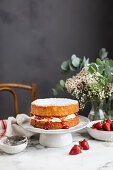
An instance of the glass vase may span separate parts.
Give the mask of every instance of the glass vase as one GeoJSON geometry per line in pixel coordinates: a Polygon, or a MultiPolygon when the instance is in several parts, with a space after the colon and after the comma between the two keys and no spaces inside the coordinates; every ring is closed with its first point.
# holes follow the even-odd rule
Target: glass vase
{"type": "Polygon", "coordinates": [[[88,116],[88,118],[91,120],[89,121],[100,120],[104,120],[105,118],[105,112],[103,108],[104,100],[93,100],[92,102],[91,100],[92,106],[91,111],[90,112],[88,116]]]}

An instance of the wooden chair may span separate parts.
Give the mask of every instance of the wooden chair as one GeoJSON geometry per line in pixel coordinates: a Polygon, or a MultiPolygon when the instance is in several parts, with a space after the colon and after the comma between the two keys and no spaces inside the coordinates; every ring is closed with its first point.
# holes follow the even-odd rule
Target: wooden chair
{"type": "Polygon", "coordinates": [[[11,88],[22,88],[27,90],[31,90],[31,97],[32,97],[31,101],[33,101],[37,99],[37,85],[34,83],[33,83],[30,85],[19,84],[11,83],[0,83],[0,91],[8,91],[13,94],[14,98],[15,113],[15,118],[19,112],[18,107],[18,98],[15,91],[13,91],[15,90],[11,88]]]}

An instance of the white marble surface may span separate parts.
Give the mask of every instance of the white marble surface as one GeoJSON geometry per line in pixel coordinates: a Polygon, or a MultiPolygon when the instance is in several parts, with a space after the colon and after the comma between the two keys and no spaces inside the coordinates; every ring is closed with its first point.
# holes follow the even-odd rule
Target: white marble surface
{"type": "Polygon", "coordinates": [[[38,135],[37,135],[33,137],[29,141],[28,147],[22,152],[18,154],[13,155],[9,155],[4,153],[0,150],[0,170],[113,170],[113,143],[109,142],[105,142],[99,141],[93,139],[88,135],[86,131],[82,131],[78,133],[73,133],[73,143],[70,145],[65,147],[57,148],[49,148],[39,145],[38,140],[38,135]],[[90,147],[91,148],[87,151],[83,151],[78,155],[73,155],[73,156],[68,154],[70,150],[74,144],[78,144],[78,141],[84,139],[84,138],[88,140],[90,147]]]}

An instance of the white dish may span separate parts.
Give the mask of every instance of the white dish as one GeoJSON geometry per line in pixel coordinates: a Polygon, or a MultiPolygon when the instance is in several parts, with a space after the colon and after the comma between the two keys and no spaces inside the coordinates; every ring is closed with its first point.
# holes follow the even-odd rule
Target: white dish
{"type": "Polygon", "coordinates": [[[24,142],[20,144],[13,146],[6,143],[6,142],[8,138],[7,137],[3,137],[0,141],[0,149],[5,152],[9,154],[14,154],[18,153],[22,151],[27,147],[27,143],[28,143],[27,137],[24,137],[24,142]]]}
{"type": "Polygon", "coordinates": [[[90,136],[98,140],[107,141],[113,141],[113,131],[104,131],[96,130],[91,128],[95,122],[96,123],[101,121],[103,120],[99,120],[95,121],[91,121],[87,126],[87,130],[90,136]]]}
{"type": "Polygon", "coordinates": [[[40,133],[39,143],[44,146],[51,147],[60,147],[68,145],[72,143],[72,137],[71,132],[76,132],[81,129],[85,128],[89,122],[89,119],[83,116],[79,116],[79,122],[80,120],[79,124],[74,127],[68,129],[64,129],[50,130],[46,130],[38,128],[34,128],[31,124],[30,126],[30,122],[23,123],[21,126],[25,129],[29,131],[35,132],[36,133],[40,133]]]}

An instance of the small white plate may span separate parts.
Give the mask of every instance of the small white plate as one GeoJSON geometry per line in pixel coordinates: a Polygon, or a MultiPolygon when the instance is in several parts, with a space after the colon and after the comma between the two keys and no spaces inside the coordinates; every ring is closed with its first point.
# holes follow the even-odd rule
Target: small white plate
{"type": "Polygon", "coordinates": [[[107,141],[113,141],[113,131],[104,131],[96,130],[91,128],[93,125],[94,124],[103,120],[98,120],[96,121],[91,121],[87,126],[87,130],[90,136],[98,140],[107,141]]]}
{"type": "Polygon", "coordinates": [[[3,137],[0,141],[0,149],[6,153],[10,154],[14,154],[18,153],[22,151],[27,147],[27,143],[28,143],[27,137],[23,136],[24,140],[23,138],[22,143],[15,145],[11,145],[7,143],[7,140],[11,137],[3,137]]]}

